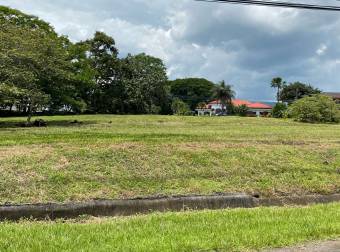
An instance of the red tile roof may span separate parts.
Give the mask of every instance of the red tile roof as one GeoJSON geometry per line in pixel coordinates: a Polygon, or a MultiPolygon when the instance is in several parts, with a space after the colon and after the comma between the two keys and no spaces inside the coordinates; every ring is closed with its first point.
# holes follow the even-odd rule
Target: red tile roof
{"type": "MultiPolygon", "coordinates": [[[[272,106],[265,104],[257,102],[253,103],[249,101],[245,100],[236,99],[232,100],[233,105],[236,106],[246,105],[248,108],[255,109],[272,109],[272,106]]],[[[219,100],[214,100],[209,103],[208,106],[210,105],[217,104],[221,104],[221,101],[219,100]]]]}
{"type": "Polygon", "coordinates": [[[269,105],[261,103],[252,103],[247,107],[255,109],[271,109],[273,108],[269,105]]]}
{"type": "Polygon", "coordinates": [[[251,104],[251,102],[244,100],[236,99],[235,98],[232,102],[234,106],[238,106],[245,105],[249,107],[251,104]]]}

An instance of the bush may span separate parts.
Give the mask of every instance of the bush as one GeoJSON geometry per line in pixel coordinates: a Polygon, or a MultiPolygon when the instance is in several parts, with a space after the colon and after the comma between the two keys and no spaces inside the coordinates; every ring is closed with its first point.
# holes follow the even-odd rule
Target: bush
{"type": "Polygon", "coordinates": [[[181,99],[175,98],[172,103],[171,107],[173,112],[173,114],[178,115],[188,115],[190,113],[190,109],[189,105],[182,101],[181,99]]]}
{"type": "Polygon", "coordinates": [[[272,117],[277,118],[284,118],[288,107],[287,106],[285,103],[277,103],[273,108],[272,113],[272,117]]]}
{"type": "Polygon", "coordinates": [[[340,122],[340,113],[339,109],[336,104],[331,98],[324,95],[319,94],[308,97],[303,98],[293,103],[289,108],[288,112],[289,116],[293,118],[297,121],[306,122],[324,122],[322,123],[331,122],[340,122]]]}
{"type": "Polygon", "coordinates": [[[244,105],[236,106],[233,108],[233,112],[237,115],[242,116],[247,116],[247,114],[249,109],[246,105],[242,104],[244,105]]]}

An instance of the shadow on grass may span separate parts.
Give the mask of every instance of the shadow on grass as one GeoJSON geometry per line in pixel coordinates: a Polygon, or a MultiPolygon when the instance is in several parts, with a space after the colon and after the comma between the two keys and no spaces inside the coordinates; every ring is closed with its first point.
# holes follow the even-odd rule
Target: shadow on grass
{"type": "MultiPolygon", "coordinates": [[[[53,121],[46,120],[47,125],[46,127],[42,127],[40,128],[57,127],[81,127],[83,126],[96,124],[96,122],[94,121],[87,121],[67,120],[51,120],[53,121]]],[[[11,121],[12,120],[6,121],[0,121],[0,128],[27,128],[22,126],[26,121],[24,118],[23,120],[19,120],[11,121]]],[[[37,127],[31,126],[33,127],[31,128],[39,128],[37,127]]]]}

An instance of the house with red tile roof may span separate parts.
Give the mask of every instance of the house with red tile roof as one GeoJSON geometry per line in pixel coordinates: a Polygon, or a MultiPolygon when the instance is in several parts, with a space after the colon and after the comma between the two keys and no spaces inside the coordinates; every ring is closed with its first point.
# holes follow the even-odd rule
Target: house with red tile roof
{"type": "MultiPolygon", "coordinates": [[[[264,116],[268,115],[272,110],[272,106],[263,103],[257,102],[251,102],[246,100],[234,99],[232,102],[233,106],[237,107],[243,105],[247,106],[248,110],[248,116],[258,116],[256,117],[264,116]]],[[[208,103],[205,108],[200,108],[196,110],[199,116],[202,115],[209,114],[210,116],[215,115],[217,115],[223,113],[224,111],[228,111],[228,108],[225,108],[219,100],[215,100],[208,103]]]]}

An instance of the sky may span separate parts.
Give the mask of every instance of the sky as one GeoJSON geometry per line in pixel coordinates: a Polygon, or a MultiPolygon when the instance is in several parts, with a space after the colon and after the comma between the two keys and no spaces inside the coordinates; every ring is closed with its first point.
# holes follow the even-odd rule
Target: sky
{"type": "MultiPolygon", "coordinates": [[[[238,98],[253,100],[275,100],[275,90],[270,87],[271,78],[280,76],[288,82],[299,81],[310,84],[324,91],[340,91],[340,12],[327,12],[304,10],[235,5],[199,2],[192,0],[55,0],[51,1],[41,0],[0,0],[0,5],[8,6],[39,17],[50,23],[59,34],[67,35],[74,42],[91,38],[96,30],[104,31],[115,39],[121,58],[128,53],[137,54],[143,52],[161,58],[167,66],[169,78],[201,77],[216,82],[223,80],[234,87],[238,98]]],[[[304,3],[340,4],[334,0],[295,0],[304,3]]]]}

